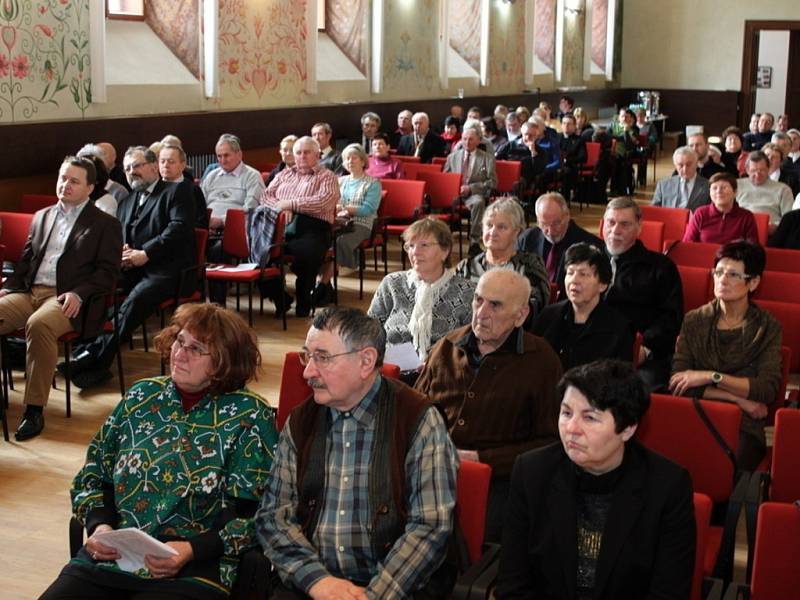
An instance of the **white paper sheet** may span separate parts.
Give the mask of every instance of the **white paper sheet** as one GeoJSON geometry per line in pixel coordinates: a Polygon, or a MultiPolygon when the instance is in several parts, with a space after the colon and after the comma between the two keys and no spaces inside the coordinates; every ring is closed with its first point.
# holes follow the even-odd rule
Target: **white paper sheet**
{"type": "Polygon", "coordinates": [[[400,344],[386,344],[384,361],[399,366],[401,371],[408,371],[415,370],[423,365],[412,343],[408,342],[400,344]]]}
{"type": "Polygon", "coordinates": [[[121,570],[131,572],[145,568],[144,559],[145,555],[150,555],[160,558],[166,558],[179,554],[173,548],[163,543],[144,532],[135,528],[122,529],[96,533],[97,540],[105,545],[116,549],[121,554],[121,558],[116,561],[121,570]]]}
{"type": "Polygon", "coordinates": [[[206,271],[216,271],[229,273],[233,273],[242,271],[246,271],[258,268],[258,263],[242,263],[232,267],[226,267],[218,265],[207,267],[206,271]]]}

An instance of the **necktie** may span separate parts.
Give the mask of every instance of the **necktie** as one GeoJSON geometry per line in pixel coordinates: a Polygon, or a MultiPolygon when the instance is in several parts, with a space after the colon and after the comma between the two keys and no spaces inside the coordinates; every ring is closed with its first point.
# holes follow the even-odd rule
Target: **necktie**
{"type": "Polygon", "coordinates": [[[557,244],[553,244],[547,256],[545,265],[548,275],[549,281],[556,282],[557,271],[561,256],[561,252],[559,247],[557,244]]]}
{"type": "Polygon", "coordinates": [[[681,208],[688,207],[689,199],[689,184],[688,180],[682,180],[681,195],[681,208]]]}
{"type": "Polygon", "coordinates": [[[613,255],[610,258],[611,267],[612,271],[611,284],[610,282],[609,288],[614,286],[617,269],[617,263],[618,257],[613,255]]]}
{"type": "Polygon", "coordinates": [[[415,134],[415,156],[420,156],[420,154],[423,138],[420,136],[416,136],[415,134]]]}
{"type": "Polygon", "coordinates": [[[469,178],[469,169],[470,153],[469,151],[465,151],[464,161],[463,162],[461,172],[462,177],[461,178],[462,185],[467,185],[469,178]]]}

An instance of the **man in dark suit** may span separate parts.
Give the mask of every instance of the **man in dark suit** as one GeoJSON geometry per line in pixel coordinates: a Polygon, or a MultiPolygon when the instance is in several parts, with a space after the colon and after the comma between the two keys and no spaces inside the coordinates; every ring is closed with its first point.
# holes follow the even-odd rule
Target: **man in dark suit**
{"type": "Polygon", "coordinates": [[[720,163],[715,162],[711,157],[709,151],[709,146],[706,138],[703,133],[698,132],[687,137],[687,146],[693,150],[697,156],[697,171],[700,176],[708,180],[716,173],[725,171],[725,167],[720,163]]]}
{"type": "Polygon", "coordinates": [[[422,163],[431,163],[434,157],[442,157],[446,155],[446,142],[430,130],[430,122],[427,114],[422,112],[413,114],[412,121],[413,132],[401,138],[397,149],[399,155],[414,156],[419,156],[422,163]]]}
{"type": "Polygon", "coordinates": [[[22,328],[26,329],[26,386],[24,394],[25,413],[15,435],[18,442],[37,436],[44,427],[43,409],[46,404],[58,353],[58,337],[74,330],[82,336],[94,336],[101,330],[105,314],[105,301],[100,295],[112,291],[119,272],[122,240],[120,224],[115,218],[104,213],[88,200],[96,179],[95,167],[91,161],[83,158],[67,157],[61,166],[56,190],[59,203],[36,213],[20,260],[0,291],[0,334],[6,334],[22,328]]]}
{"type": "MultiPolygon", "coordinates": [[[[194,264],[196,253],[194,231],[195,213],[193,201],[187,187],[174,183],[165,182],[159,178],[156,155],[144,146],[129,148],[124,157],[124,168],[134,193],[118,207],[117,216],[122,225],[124,244],[122,251],[122,277],[119,283],[126,297],[120,307],[118,319],[119,339],[124,339],[143,323],[161,302],[177,294],[188,295],[195,289],[196,277],[181,277],[183,271],[194,264]]],[[[82,388],[94,387],[106,381],[112,376],[108,370],[118,349],[116,338],[106,335],[89,344],[77,349],[73,368],[75,384],[82,388]]]]}
{"type": "Polygon", "coordinates": [[[535,204],[535,211],[538,226],[527,229],[518,237],[518,248],[522,251],[530,252],[540,256],[545,264],[550,282],[557,284],[560,294],[563,294],[565,273],[564,258],[566,250],[572,245],[579,242],[585,242],[600,249],[604,249],[603,241],[579,226],[571,219],[569,207],[562,194],[553,192],[544,194],[538,198],[535,204]]]}

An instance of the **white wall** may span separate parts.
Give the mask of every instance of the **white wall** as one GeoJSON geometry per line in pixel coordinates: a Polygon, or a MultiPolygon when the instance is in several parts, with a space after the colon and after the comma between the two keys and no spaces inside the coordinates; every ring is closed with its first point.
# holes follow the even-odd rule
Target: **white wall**
{"type": "Polygon", "coordinates": [[[770,0],[766,2],[753,2],[749,0],[624,0],[622,4],[623,15],[622,68],[621,87],[679,89],[736,90],[740,88],[745,20],[800,20],[800,2],[796,0],[770,0]]]}
{"type": "Polygon", "coordinates": [[[776,116],[785,112],[785,106],[790,36],[790,31],[762,31],[759,36],[759,43],[758,66],[772,66],[771,87],[758,89],[756,94],[755,113],[770,112],[776,116]]]}

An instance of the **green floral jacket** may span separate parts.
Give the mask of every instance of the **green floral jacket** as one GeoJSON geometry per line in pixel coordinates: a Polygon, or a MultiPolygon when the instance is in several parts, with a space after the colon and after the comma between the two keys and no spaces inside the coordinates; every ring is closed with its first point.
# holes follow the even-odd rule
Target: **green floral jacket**
{"type": "MultiPolygon", "coordinates": [[[[194,538],[217,534],[222,542],[223,554],[219,559],[219,583],[196,576],[197,583],[230,589],[235,579],[239,555],[256,544],[252,518],[237,518],[235,513],[222,525],[220,513],[240,500],[258,502],[267,483],[278,435],[275,425],[275,412],[262,397],[245,389],[221,396],[204,398],[185,415],[180,397],[170,377],[159,377],[140,381],[133,385],[90,443],[85,464],[74,480],[71,492],[74,515],[84,524],[99,512],[114,515],[116,528],[135,527],[159,539],[194,538]],[[104,506],[104,493],[107,502],[112,489],[114,507],[104,506]]],[[[96,565],[100,568],[118,570],[115,561],[96,565]]],[[[150,573],[143,569],[133,575],[148,578],[150,573]]],[[[87,562],[79,554],[74,561],[87,562]]]]}

